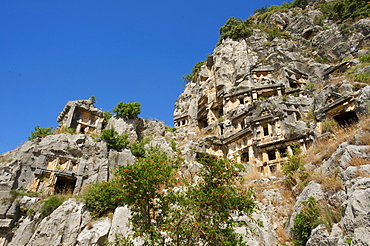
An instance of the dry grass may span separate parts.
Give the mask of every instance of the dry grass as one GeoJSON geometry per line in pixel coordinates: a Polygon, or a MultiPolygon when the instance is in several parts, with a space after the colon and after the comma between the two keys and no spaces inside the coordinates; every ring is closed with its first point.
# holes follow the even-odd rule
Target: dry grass
{"type": "Polygon", "coordinates": [[[87,229],[89,230],[93,228],[93,224],[92,221],[89,221],[86,225],[87,229]]]}
{"type": "Polygon", "coordinates": [[[259,179],[263,178],[263,177],[260,172],[256,171],[250,171],[252,172],[248,172],[243,176],[245,177],[243,177],[246,182],[259,179]]]}
{"type": "Polygon", "coordinates": [[[313,172],[310,176],[308,182],[314,180],[318,183],[321,184],[322,188],[325,192],[333,193],[338,191],[339,190],[343,189],[343,185],[342,181],[337,175],[329,176],[319,173],[313,172]]]}
{"type": "Polygon", "coordinates": [[[275,232],[277,236],[277,241],[278,245],[283,244],[281,245],[285,245],[286,242],[291,241],[291,240],[287,234],[286,236],[286,234],[283,227],[277,227],[275,230],[275,232]]]}
{"type": "Polygon", "coordinates": [[[362,171],[358,169],[357,172],[358,176],[364,178],[370,177],[370,173],[368,172],[362,171]]]}
{"type": "Polygon", "coordinates": [[[324,160],[330,158],[333,152],[338,148],[339,144],[347,141],[354,144],[354,135],[358,134],[359,128],[355,125],[349,127],[345,128],[337,128],[333,129],[334,137],[330,138],[320,139],[315,142],[308,150],[304,159],[304,162],[309,163],[315,164],[315,165],[319,164],[324,160]]]}
{"type": "Polygon", "coordinates": [[[353,157],[350,162],[348,166],[356,166],[358,167],[362,165],[369,164],[370,164],[370,161],[366,159],[359,157],[353,157]]]}

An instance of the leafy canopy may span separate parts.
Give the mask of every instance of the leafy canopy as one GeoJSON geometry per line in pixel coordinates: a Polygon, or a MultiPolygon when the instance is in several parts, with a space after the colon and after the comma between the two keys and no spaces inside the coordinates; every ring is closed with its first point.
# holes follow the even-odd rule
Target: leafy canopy
{"type": "Polygon", "coordinates": [[[126,194],[126,200],[132,212],[132,217],[131,221],[134,227],[136,236],[143,236],[147,243],[161,241],[162,237],[160,231],[164,226],[165,218],[168,212],[169,200],[166,199],[165,188],[173,187],[175,184],[175,174],[178,164],[176,161],[170,159],[165,152],[159,150],[152,147],[147,149],[144,157],[136,159],[135,165],[124,166],[120,166],[116,174],[116,182],[122,186],[126,194]]]}
{"type": "Polygon", "coordinates": [[[126,147],[129,143],[128,139],[127,141],[128,136],[127,134],[123,134],[121,137],[114,129],[106,129],[104,130],[103,130],[101,135],[100,138],[106,142],[109,149],[113,149],[117,151],[122,151],[122,149],[126,147]]]}
{"type": "Polygon", "coordinates": [[[320,4],[318,7],[324,14],[324,16],[328,18],[336,21],[340,23],[350,20],[354,20],[357,18],[362,17],[362,18],[370,16],[370,5],[367,0],[340,0],[338,1],[329,2],[324,4],[320,4]]]}
{"type": "Polygon", "coordinates": [[[127,103],[119,102],[112,111],[119,117],[130,119],[137,118],[138,116],[141,112],[140,108],[141,104],[137,102],[131,102],[127,103]]]}
{"type": "Polygon", "coordinates": [[[201,181],[196,184],[188,184],[186,188],[185,192],[180,192],[175,199],[179,205],[174,207],[171,220],[174,245],[203,245],[204,241],[208,245],[245,245],[243,238],[240,234],[236,233],[234,229],[239,226],[246,226],[247,231],[252,229],[243,221],[232,218],[236,215],[243,215],[248,216],[251,222],[258,222],[251,218],[252,213],[257,210],[257,205],[254,199],[254,193],[252,189],[243,189],[239,188],[242,181],[239,174],[243,167],[241,165],[229,160],[212,156],[208,154],[202,155],[197,161],[203,165],[199,174],[201,181]]]}
{"type": "Polygon", "coordinates": [[[94,218],[100,217],[104,215],[109,212],[114,212],[116,207],[121,206],[125,204],[124,200],[125,196],[123,191],[118,186],[113,183],[109,182],[98,182],[91,184],[87,190],[84,194],[84,199],[85,203],[89,210],[91,214],[94,218]]]}
{"type": "Polygon", "coordinates": [[[252,28],[252,21],[249,19],[243,20],[239,18],[238,19],[234,17],[230,17],[226,22],[224,26],[223,26],[219,29],[220,35],[219,41],[221,42],[223,40],[227,38],[230,38],[234,40],[237,40],[250,37],[253,33],[252,28]]]}
{"type": "Polygon", "coordinates": [[[40,127],[38,124],[35,128],[34,126],[35,131],[31,132],[31,137],[28,137],[28,141],[29,139],[30,141],[34,139],[39,137],[42,138],[47,137],[45,136],[53,134],[52,129],[52,127],[44,128],[40,128],[40,127]]]}

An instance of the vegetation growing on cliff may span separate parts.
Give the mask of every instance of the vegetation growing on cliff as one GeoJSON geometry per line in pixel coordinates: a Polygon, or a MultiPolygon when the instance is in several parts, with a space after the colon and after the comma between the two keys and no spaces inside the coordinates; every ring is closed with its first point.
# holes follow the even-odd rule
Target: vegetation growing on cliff
{"type": "Polygon", "coordinates": [[[362,18],[370,16],[370,4],[365,0],[341,0],[337,1],[329,2],[322,4],[318,5],[318,9],[321,10],[326,18],[334,20],[339,23],[356,20],[354,19],[358,18],[362,18]]]}
{"type": "Polygon", "coordinates": [[[219,33],[220,31],[220,36],[219,41],[221,41],[227,38],[232,38],[230,39],[236,40],[249,37],[253,34],[252,25],[252,21],[249,19],[243,20],[239,18],[231,17],[226,21],[225,25],[220,28],[219,33]]]}
{"type": "Polygon", "coordinates": [[[116,114],[117,117],[121,117],[123,118],[130,119],[137,118],[138,116],[141,112],[140,108],[141,104],[138,102],[131,102],[127,103],[119,102],[112,111],[116,114]]]}
{"type": "MultiPolygon", "coordinates": [[[[203,242],[212,245],[244,245],[242,236],[234,231],[236,226],[243,226],[248,231],[252,230],[245,220],[237,221],[233,218],[236,214],[249,217],[248,222],[257,222],[250,217],[257,209],[253,190],[239,188],[242,181],[239,176],[242,166],[228,160],[209,155],[205,155],[197,160],[203,165],[199,174],[200,181],[196,183],[189,183],[178,176],[178,169],[181,159],[168,157],[166,153],[154,148],[150,148],[146,150],[145,156],[137,159],[134,165],[120,166],[115,174],[115,179],[110,182],[94,183],[85,194],[85,201],[94,217],[100,216],[120,205],[127,204],[132,212],[131,222],[135,232],[133,237],[139,237],[148,245],[198,245],[203,242]]],[[[126,245],[131,241],[130,237],[117,239],[114,245],[126,245]]]]}
{"type": "Polygon", "coordinates": [[[35,128],[34,126],[34,130],[35,131],[31,132],[31,137],[28,137],[28,141],[29,139],[30,141],[34,139],[39,137],[42,138],[47,137],[45,136],[53,134],[52,129],[52,127],[44,128],[40,128],[40,127],[38,124],[35,128]]]}
{"type": "Polygon", "coordinates": [[[194,66],[191,73],[189,74],[184,75],[182,78],[183,82],[187,83],[191,81],[196,81],[198,77],[198,75],[202,66],[207,62],[205,61],[198,61],[194,66]]]}
{"type": "Polygon", "coordinates": [[[315,199],[312,197],[308,197],[307,201],[303,201],[302,204],[303,205],[300,213],[295,216],[294,221],[294,225],[292,229],[293,237],[293,241],[295,245],[300,246],[306,245],[306,243],[308,240],[311,234],[311,230],[315,228],[318,224],[318,220],[320,212],[320,211],[315,199]]]}
{"type": "Polygon", "coordinates": [[[127,141],[128,135],[126,134],[124,134],[120,136],[114,129],[106,129],[102,131],[100,138],[100,139],[105,141],[109,149],[113,149],[117,151],[122,151],[122,149],[126,147],[129,143],[128,139],[127,141]]]}

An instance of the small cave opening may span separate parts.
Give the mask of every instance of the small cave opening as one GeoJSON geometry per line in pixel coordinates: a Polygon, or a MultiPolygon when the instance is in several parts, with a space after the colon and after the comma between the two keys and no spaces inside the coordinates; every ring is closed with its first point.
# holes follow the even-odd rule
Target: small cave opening
{"type": "Polygon", "coordinates": [[[57,176],[57,178],[54,189],[56,195],[57,194],[70,194],[74,191],[76,183],[76,179],[71,177],[57,176]]]}
{"type": "Polygon", "coordinates": [[[267,152],[268,156],[268,159],[271,160],[276,160],[276,154],[275,150],[272,150],[267,152]]]}
{"type": "Polygon", "coordinates": [[[208,127],[208,120],[206,119],[202,119],[198,120],[198,125],[200,129],[202,129],[208,127]]]}
{"type": "Polygon", "coordinates": [[[357,115],[354,111],[349,111],[351,112],[345,112],[336,116],[333,117],[335,121],[339,124],[340,127],[345,127],[353,124],[358,122],[359,120],[358,116],[357,115]]]}
{"type": "Polygon", "coordinates": [[[249,153],[247,152],[245,152],[241,154],[241,162],[249,162],[249,153]]]}

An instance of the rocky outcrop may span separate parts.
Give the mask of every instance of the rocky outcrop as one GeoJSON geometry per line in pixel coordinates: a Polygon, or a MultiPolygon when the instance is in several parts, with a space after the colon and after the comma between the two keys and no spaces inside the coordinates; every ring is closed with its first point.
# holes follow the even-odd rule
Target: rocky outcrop
{"type": "MultiPolygon", "coordinates": [[[[367,245],[370,240],[370,226],[369,222],[370,194],[369,130],[362,115],[369,112],[370,86],[348,75],[346,71],[356,74],[370,73],[369,66],[360,62],[360,57],[370,52],[364,48],[369,45],[370,20],[366,18],[357,20],[351,24],[339,24],[331,20],[324,20],[324,14],[313,6],[322,1],[310,0],[305,10],[294,9],[272,12],[262,20],[254,16],[253,36],[239,40],[225,39],[220,42],[197,73],[197,79],[188,82],[175,104],[174,117],[176,132],[159,121],[150,121],[138,118],[126,119],[114,116],[108,121],[105,129],[113,129],[120,135],[127,134],[130,144],[149,138],[147,146],[157,147],[172,155],[180,150],[184,159],[178,176],[196,177],[200,166],[195,157],[202,152],[233,158],[245,166],[249,182],[246,186],[256,187],[256,195],[260,210],[253,216],[264,223],[264,227],[252,224],[254,235],[245,235],[245,241],[250,245],[273,245],[291,242],[294,219],[302,210],[303,202],[312,197],[328,211],[343,211],[336,214],[335,222],[321,223],[312,230],[308,245],[367,245]],[[281,169],[296,146],[300,146],[301,153],[307,153],[307,148],[326,141],[305,164],[301,171],[312,176],[309,180],[295,185],[291,191],[286,189],[281,169]],[[346,128],[353,126],[358,129],[350,138],[337,137],[332,125],[327,126],[328,122],[346,128]],[[276,28],[270,33],[269,28],[276,28]]],[[[16,150],[0,155],[0,219],[0,245],[99,245],[133,233],[129,222],[130,212],[127,207],[117,207],[112,217],[92,220],[88,210],[82,202],[70,198],[46,218],[42,218],[39,212],[41,200],[29,197],[17,198],[10,196],[11,189],[42,193],[46,195],[70,191],[75,195],[81,194],[84,187],[96,181],[107,181],[113,178],[112,172],[120,165],[134,165],[135,157],[129,148],[118,151],[108,149],[105,142],[95,137],[103,128],[103,112],[93,107],[93,100],[69,101],[58,117],[58,133],[26,142],[16,150]],[[78,134],[60,133],[71,127],[78,134]]],[[[245,227],[235,228],[240,233],[245,233],[245,227]]],[[[249,219],[245,217],[234,217],[249,223],[249,219]]],[[[137,240],[136,245],[143,244],[137,240]]]]}

